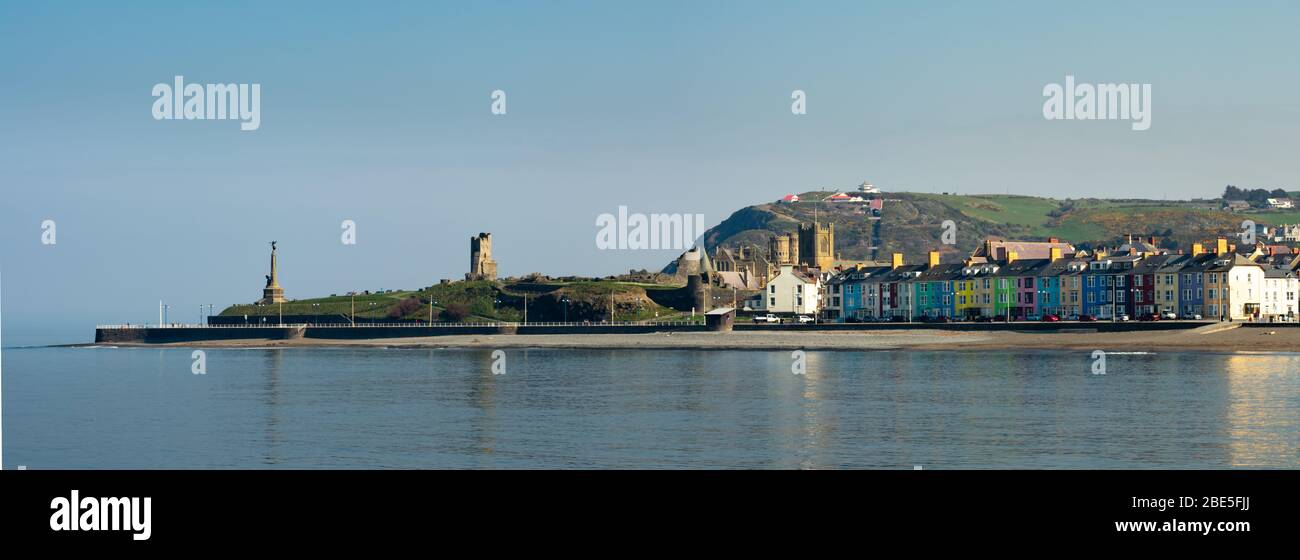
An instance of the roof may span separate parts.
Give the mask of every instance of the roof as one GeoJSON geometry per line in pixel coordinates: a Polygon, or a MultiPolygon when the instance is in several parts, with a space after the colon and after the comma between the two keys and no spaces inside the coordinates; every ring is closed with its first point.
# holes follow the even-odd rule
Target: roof
{"type": "Polygon", "coordinates": [[[743,289],[758,289],[759,287],[757,278],[750,277],[739,271],[720,271],[715,273],[725,287],[731,287],[743,289]]]}
{"type": "Polygon", "coordinates": [[[730,307],[725,307],[712,310],[707,312],[706,315],[723,315],[733,313],[735,312],[735,309],[730,307]]]}
{"type": "Polygon", "coordinates": [[[989,239],[978,247],[971,257],[982,257],[986,260],[991,259],[1001,260],[1005,258],[1000,249],[1010,252],[1015,252],[1018,259],[1045,259],[1050,257],[1051,248],[1060,248],[1062,256],[1069,256],[1075,254],[1075,249],[1072,244],[1061,242],[1030,242],[993,240],[989,239]]]}
{"type": "Polygon", "coordinates": [[[999,267],[994,276],[1005,277],[1036,276],[1038,269],[1047,267],[1050,263],[1047,258],[1039,259],[1019,259],[1006,263],[999,267]]]}

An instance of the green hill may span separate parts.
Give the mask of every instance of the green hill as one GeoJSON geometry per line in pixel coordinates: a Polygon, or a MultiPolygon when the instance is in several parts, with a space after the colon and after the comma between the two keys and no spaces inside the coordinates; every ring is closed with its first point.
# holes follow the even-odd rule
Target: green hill
{"type": "Polygon", "coordinates": [[[603,280],[539,280],[502,282],[482,281],[461,281],[439,284],[416,291],[397,291],[295,300],[269,305],[245,304],[229,306],[220,313],[224,316],[339,315],[339,322],[346,322],[354,307],[357,318],[417,321],[427,321],[432,307],[435,321],[499,321],[518,322],[524,319],[524,305],[527,300],[529,321],[601,321],[609,319],[612,304],[615,321],[678,320],[689,317],[690,302],[682,303],[679,287],[603,280]],[[458,309],[463,316],[456,319],[443,312],[450,308],[458,309]]]}
{"type": "Polygon", "coordinates": [[[832,203],[820,201],[832,193],[815,191],[800,194],[802,202],[758,204],[741,209],[704,234],[704,242],[710,252],[719,245],[751,244],[764,248],[771,234],[794,230],[799,222],[835,223],[836,251],[843,259],[862,260],[873,258],[872,246],[879,246],[875,258],[886,259],[891,252],[902,252],[911,263],[923,259],[925,253],[938,248],[950,261],[968,254],[986,238],[1041,240],[1056,237],[1082,247],[1111,246],[1125,242],[1128,235],[1157,236],[1159,245],[1169,248],[1188,248],[1191,243],[1239,233],[1243,219],[1270,225],[1300,222],[1300,211],[1257,211],[1233,213],[1220,210],[1217,200],[1167,201],[1137,199],[1062,199],[1009,195],[960,195],[917,193],[883,193],[884,203],[879,222],[879,239],[873,238],[873,221],[861,211],[862,203],[832,203]],[[939,241],[944,221],[951,220],[956,224],[956,246],[945,246],[939,241]]]}

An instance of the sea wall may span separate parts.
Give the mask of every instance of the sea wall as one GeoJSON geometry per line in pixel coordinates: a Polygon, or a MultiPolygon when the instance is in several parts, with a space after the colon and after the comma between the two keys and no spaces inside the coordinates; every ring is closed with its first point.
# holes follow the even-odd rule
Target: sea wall
{"type": "MultiPolygon", "coordinates": [[[[96,329],[95,343],[177,343],[228,340],[281,340],[299,338],[334,340],[356,340],[464,335],[551,335],[640,334],[660,332],[705,332],[711,330],[703,324],[656,325],[652,324],[605,324],[594,323],[563,325],[521,325],[511,324],[455,326],[403,326],[389,325],[317,327],[299,325],[279,327],[240,327],[236,326],[139,328],[107,327],[96,329]]],[[[1058,333],[1083,332],[1130,332],[1190,329],[1214,323],[1201,321],[1165,321],[1161,322],[1019,323],[880,323],[858,324],[834,323],[800,324],[759,324],[738,322],[733,326],[735,331],[751,331],[788,332],[792,331],[859,332],[905,330],[942,330],[963,332],[1000,331],[1058,333]]],[[[1247,324],[1242,326],[1291,326],[1289,325],[1247,324]]]]}

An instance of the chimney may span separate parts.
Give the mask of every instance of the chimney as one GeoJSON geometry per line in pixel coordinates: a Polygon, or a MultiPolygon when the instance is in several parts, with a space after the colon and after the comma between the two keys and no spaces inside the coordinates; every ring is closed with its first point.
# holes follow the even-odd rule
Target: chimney
{"type": "Polygon", "coordinates": [[[933,268],[938,266],[940,262],[940,255],[938,251],[929,251],[928,256],[929,267],[933,268]]]}
{"type": "Polygon", "coordinates": [[[1220,256],[1224,255],[1228,252],[1228,248],[1227,239],[1223,237],[1218,237],[1216,244],[1216,249],[1215,254],[1220,256]]]}
{"type": "Polygon", "coordinates": [[[1193,256],[1198,256],[1205,253],[1204,245],[1201,243],[1193,243],[1191,250],[1193,256]]]}
{"type": "Polygon", "coordinates": [[[1049,259],[1053,262],[1062,258],[1062,252],[1060,247],[1051,247],[1049,250],[1049,259]]]}
{"type": "Polygon", "coordinates": [[[1006,251],[1006,262],[1009,263],[1013,262],[1018,259],[1018,254],[1013,251],[1006,251]]]}
{"type": "Polygon", "coordinates": [[[903,254],[895,252],[896,253],[892,253],[891,269],[895,269],[903,265],[903,254]]]}

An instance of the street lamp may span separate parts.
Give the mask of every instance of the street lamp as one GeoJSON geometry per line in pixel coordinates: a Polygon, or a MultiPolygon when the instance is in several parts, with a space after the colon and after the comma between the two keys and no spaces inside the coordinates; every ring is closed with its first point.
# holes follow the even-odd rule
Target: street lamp
{"type": "Polygon", "coordinates": [[[564,310],[564,322],[568,323],[567,322],[567,309],[569,300],[566,296],[562,296],[561,300],[564,310]]]}

